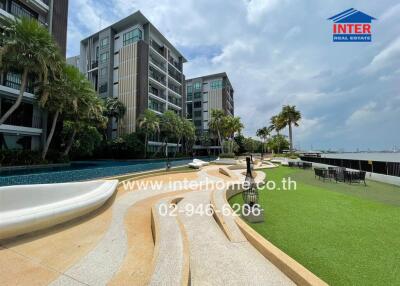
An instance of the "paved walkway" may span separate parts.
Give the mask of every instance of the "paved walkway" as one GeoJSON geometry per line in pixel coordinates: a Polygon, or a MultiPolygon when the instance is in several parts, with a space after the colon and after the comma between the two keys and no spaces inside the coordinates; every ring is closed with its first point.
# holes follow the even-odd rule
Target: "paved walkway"
{"type": "Polygon", "coordinates": [[[189,239],[190,255],[191,285],[295,285],[273,265],[267,260],[247,242],[232,243],[224,234],[212,216],[203,215],[199,213],[192,214],[184,210],[193,208],[197,209],[203,209],[210,204],[210,191],[194,193],[188,194],[178,205],[181,211],[180,216],[183,223],[189,239]]]}

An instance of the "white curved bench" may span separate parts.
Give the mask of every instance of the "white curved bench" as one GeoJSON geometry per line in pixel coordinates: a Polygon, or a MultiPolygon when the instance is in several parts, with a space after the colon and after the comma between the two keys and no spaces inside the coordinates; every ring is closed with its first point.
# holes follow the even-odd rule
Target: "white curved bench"
{"type": "Polygon", "coordinates": [[[46,228],[78,217],[88,213],[104,204],[113,194],[118,184],[118,180],[101,180],[95,181],[55,184],[23,185],[0,187],[0,239],[12,237],[22,234],[46,228]]]}

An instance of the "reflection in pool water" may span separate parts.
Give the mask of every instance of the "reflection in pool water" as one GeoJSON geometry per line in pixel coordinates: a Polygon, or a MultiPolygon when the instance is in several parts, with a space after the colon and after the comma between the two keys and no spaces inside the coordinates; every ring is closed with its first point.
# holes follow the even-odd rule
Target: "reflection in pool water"
{"type": "MultiPolygon", "coordinates": [[[[116,176],[136,172],[146,171],[165,168],[166,164],[166,160],[136,160],[134,161],[90,161],[74,162],[67,166],[43,167],[44,168],[31,169],[9,170],[0,172],[0,186],[27,184],[59,183],[77,181],[97,179],[105,177],[116,176]]],[[[170,161],[172,166],[182,166],[192,161],[188,159],[177,159],[170,161]]]]}

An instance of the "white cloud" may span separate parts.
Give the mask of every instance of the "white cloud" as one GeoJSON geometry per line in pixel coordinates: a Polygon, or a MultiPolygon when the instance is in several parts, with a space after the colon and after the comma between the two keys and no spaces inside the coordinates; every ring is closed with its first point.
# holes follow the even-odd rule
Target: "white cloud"
{"type": "Polygon", "coordinates": [[[398,37],[386,47],[377,54],[372,60],[369,65],[364,68],[364,72],[375,72],[381,69],[393,64],[395,59],[398,60],[398,59],[400,55],[400,37],[398,37]]]}
{"type": "Polygon", "coordinates": [[[282,3],[282,1],[276,0],[244,0],[245,6],[246,4],[247,14],[247,21],[252,24],[256,24],[263,20],[264,15],[268,12],[273,10],[275,8],[280,4],[282,3]]]}

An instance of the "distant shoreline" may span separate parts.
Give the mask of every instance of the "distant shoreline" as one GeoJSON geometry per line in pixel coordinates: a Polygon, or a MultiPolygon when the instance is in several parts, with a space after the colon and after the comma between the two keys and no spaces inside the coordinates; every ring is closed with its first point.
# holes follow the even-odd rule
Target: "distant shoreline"
{"type": "Polygon", "coordinates": [[[350,159],[355,160],[370,160],[374,161],[395,162],[400,162],[400,153],[398,152],[367,152],[363,153],[359,152],[360,153],[335,153],[321,154],[321,157],[328,158],[350,159]]]}

